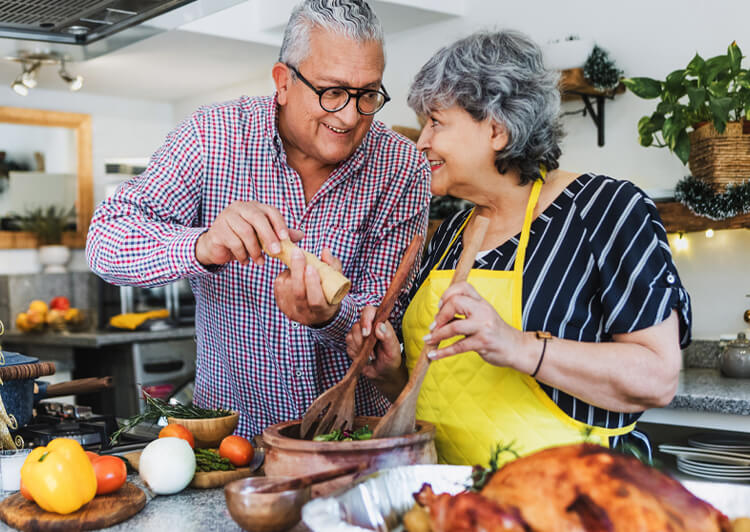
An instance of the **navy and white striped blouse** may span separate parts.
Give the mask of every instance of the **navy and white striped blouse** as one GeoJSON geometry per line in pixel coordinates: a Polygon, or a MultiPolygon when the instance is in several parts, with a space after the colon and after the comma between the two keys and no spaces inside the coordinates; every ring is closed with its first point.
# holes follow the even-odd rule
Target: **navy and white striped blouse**
{"type": "MultiPolygon", "coordinates": [[[[666,319],[673,309],[677,309],[680,323],[680,342],[684,348],[690,341],[691,310],[689,296],[682,286],[672,258],[665,231],[653,201],[632,183],[598,175],[584,174],[575,179],[532,224],[523,277],[523,330],[545,330],[557,337],[586,342],[607,342],[615,334],[645,329],[666,319]]],[[[630,424],[640,418],[641,413],[618,413],[595,407],[556,388],[539,383],[552,400],[571,417],[590,425],[614,428],[630,424]]],[[[438,229],[429,244],[427,254],[412,291],[412,298],[471,211],[465,210],[443,223],[438,229]]],[[[498,247],[478,257],[473,268],[506,271],[513,269],[520,233],[498,247]]],[[[460,237],[437,269],[455,269],[462,249],[460,237]]]]}

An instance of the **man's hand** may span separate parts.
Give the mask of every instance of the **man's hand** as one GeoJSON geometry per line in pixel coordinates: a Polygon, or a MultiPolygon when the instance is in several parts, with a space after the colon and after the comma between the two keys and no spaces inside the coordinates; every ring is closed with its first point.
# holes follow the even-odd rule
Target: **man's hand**
{"type": "Polygon", "coordinates": [[[304,236],[303,232],[295,229],[289,229],[282,215],[275,207],[252,201],[248,202],[234,201],[218,215],[209,229],[198,238],[195,251],[197,260],[205,266],[226,264],[232,260],[236,260],[243,264],[248,264],[250,260],[260,266],[266,261],[262,251],[263,245],[273,253],[280,251],[280,239],[289,238],[295,243],[304,236]]]}
{"type": "MultiPolygon", "coordinates": [[[[298,249],[292,252],[290,268],[279,274],[274,283],[274,291],[277,304],[282,311],[292,320],[308,326],[321,326],[331,321],[338,313],[341,304],[332,305],[328,304],[322,290],[320,277],[316,269],[307,264],[303,252],[298,249]]],[[[341,262],[331,254],[330,250],[323,249],[321,260],[338,271],[342,271],[341,262]]]]}

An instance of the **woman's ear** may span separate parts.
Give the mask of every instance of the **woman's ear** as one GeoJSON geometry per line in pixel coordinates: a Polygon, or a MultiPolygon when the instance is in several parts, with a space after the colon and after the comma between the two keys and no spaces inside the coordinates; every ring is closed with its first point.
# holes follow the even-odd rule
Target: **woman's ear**
{"type": "Polygon", "coordinates": [[[289,67],[283,63],[277,61],[272,68],[272,76],[277,92],[277,100],[279,105],[285,105],[287,100],[289,84],[291,83],[291,76],[289,67]]]}
{"type": "Polygon", "coordinates": [[[509,137],[505,126],[496,122],[490,118],[490,124],[491,144],[494,151],[501,151],[506,147],[509,141],[509,137]]]}

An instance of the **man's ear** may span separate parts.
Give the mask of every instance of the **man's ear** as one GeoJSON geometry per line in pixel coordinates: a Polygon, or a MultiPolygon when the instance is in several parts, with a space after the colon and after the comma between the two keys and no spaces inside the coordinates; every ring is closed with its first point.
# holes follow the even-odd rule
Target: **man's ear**
{"type": "Polygon", "coordinates": [[[285,105],[287,100],[289,84],[292,82],[291,72],[288,66],[280,62],[276,62],[272,68],[272,76],[277,92],[277,100],[279,105],[285,105]]]}
{"type": "Polygon", "coordinates": [[[506,127],[503,125],[498,123],[491,119],[490,119],[490,127],[491,143],[493,150],[500,151],[506,147],[509,141],[509,136],[506,127]]]}

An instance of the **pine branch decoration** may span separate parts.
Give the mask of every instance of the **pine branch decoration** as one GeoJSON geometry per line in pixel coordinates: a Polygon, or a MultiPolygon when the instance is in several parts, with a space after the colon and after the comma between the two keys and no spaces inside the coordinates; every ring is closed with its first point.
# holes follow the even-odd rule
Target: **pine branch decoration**
{"type": "Polygon", "coordinates": [[[689,176],[678,182],[675,191],[675,199],[686,206],[695,214],[714,220],[722,220],[744,214],[750,213],[750,179],[740,183],[735,183],[727,185],[724,193],[716,193],[710,184],[693,176],[689,176]]]}
{"type": "Polygon", "coordinates": [[[592,83],[594,87],[600,90],[608,90],[617,87],[624,72],[618,68],[613,60],[609,58],[608,52],[596,45],[595,45],[584,65],[584,77],[592,83]]]}

